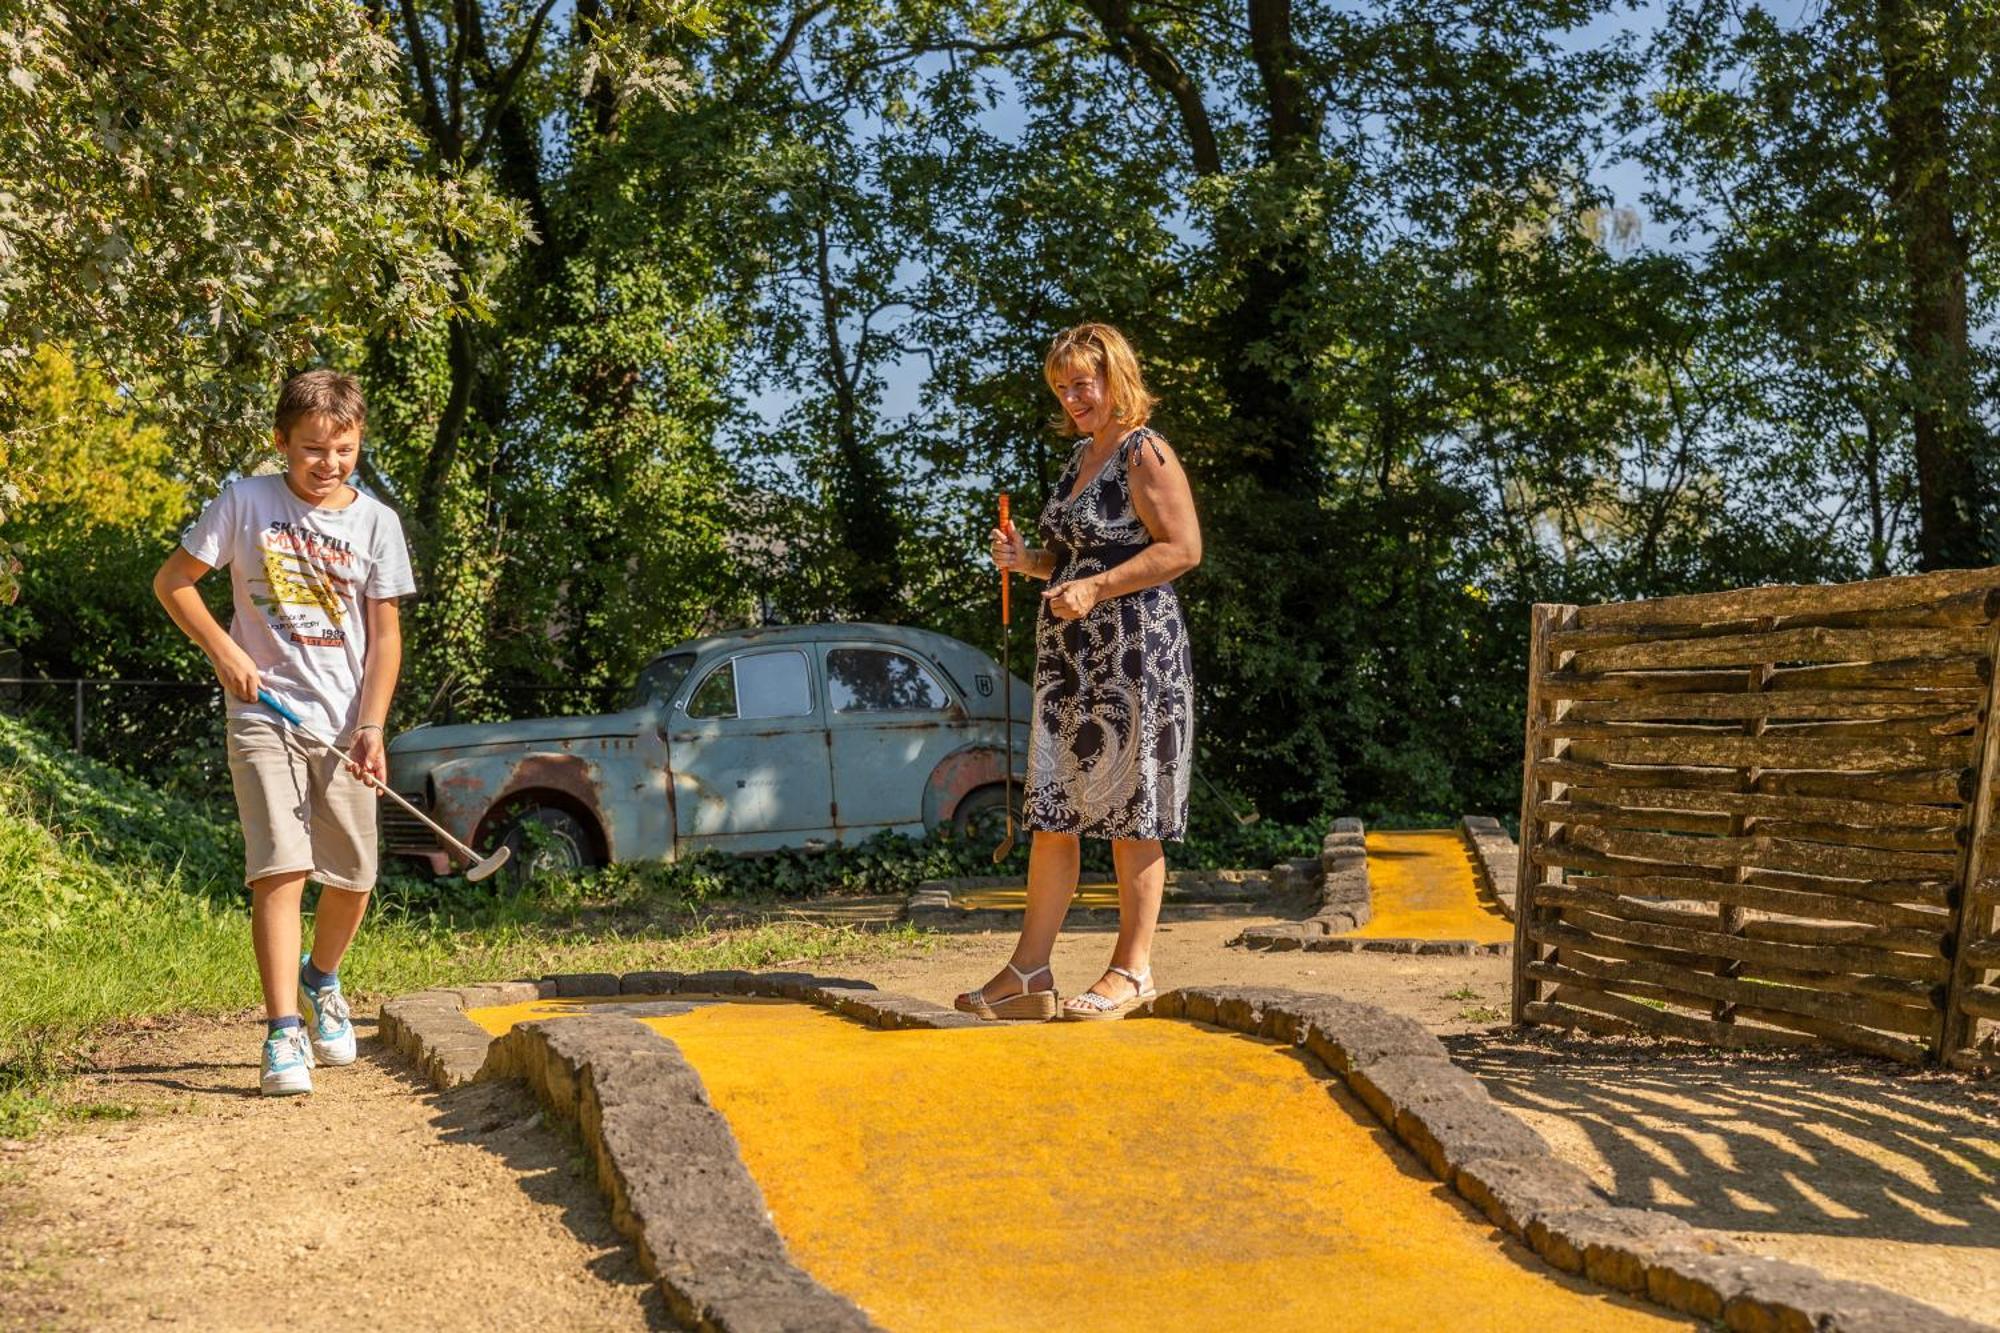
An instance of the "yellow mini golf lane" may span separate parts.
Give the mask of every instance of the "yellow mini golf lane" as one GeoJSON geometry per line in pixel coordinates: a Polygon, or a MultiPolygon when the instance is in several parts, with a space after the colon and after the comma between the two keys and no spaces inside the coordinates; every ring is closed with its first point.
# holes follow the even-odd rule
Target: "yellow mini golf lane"
{"type": "Polygon", "coordinates": [[[1513,926],[1499,911],[1480,902],[1467,846],[1455,830],[1369,832],[1366,836],[1372,918],[1351,936],[1366,938],[1469,939],[1481,943],[1497,943],[1513,939],[1513,926]]]}
{"type": "MultiPolygon", "coordinates": [[[[1020,911],[1026,907],[1026,885],[1022,884],[960,891],[952,895],[953,905],[965,909],[1020,911]]],[[[1084,882],[1079,885],[1071,904],[1071,908],[1085,908],[1101,910],[1117,910],[1119,903],[1116,882],[1084,882]]]]}
{"type": "MultiPolygon", "coordinates": [[[[1362,938],[1467,939],[1483,944],[1511,941],[1514,927],[1495,907],[1480,900],[1468,850],[1456,829],[1373,832],[1366,835],[1373,914],[1369,922],[1349,935],[1362,938]]],[[[953,904],[961,908],[1020,911],[1026,906],[1025,884],[960,891],[953,894],[953,904]]],[[[1114,911],[1118,904],[1116,883],[1090,881],[1081,885],[1071,906],[1114,911]]]]}
{"type": "MultiPolygon", "coordinates": [[[[1290,1048],[1168,1020],[1018,1026],[956,1031],[878,1031],[805,1004],[731,999],[644,1022],[678,1043],[731,1127],[796,1263],[891,1330],[1047,1330],[1075,1328],[1581,1330],[1688,1328],[1690,1324],[1552,1271],[1446,1193],[1343,1088],[1290,1048]]],[[[546,1001],[468,1013],[496,1035],[523,1019],[579,1011],[586,1001],[546,1001]]]]}

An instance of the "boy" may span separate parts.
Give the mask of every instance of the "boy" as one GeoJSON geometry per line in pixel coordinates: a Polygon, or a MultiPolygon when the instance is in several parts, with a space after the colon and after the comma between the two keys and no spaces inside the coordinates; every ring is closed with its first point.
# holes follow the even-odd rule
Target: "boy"
{"type": "Polygon", "coordinates": [[[346,1064],[355,1058],[354,1034],[336,970],[365,913],[377,866],[375,783],[386,777],[383,729],[401,664],[397,598],[416,591],[400,524],[393,511],[347,484],[359,460],[366,404],[352,376],[321,369],[294,376],[280,390],[273,437],[285,471],[236,480],[204,510],[154,577],[154,591],[174,621],[208,656],[226,693],[228,759],[246,846],[246,880],[252,896],[252,932],[267,1016],[260,1085],[266,1096],[310,1092],[313,1063],[346,1064]],[[212,568],[230,566],[235,613],[225,634],[194,586],[212,568]],[[340,740],[355,761],[351,768],[256,701],[265,688],[320,732],[340,740]],[[300,955],[302,895],[308,878],[322,883],[312,952],[300,955]]]}

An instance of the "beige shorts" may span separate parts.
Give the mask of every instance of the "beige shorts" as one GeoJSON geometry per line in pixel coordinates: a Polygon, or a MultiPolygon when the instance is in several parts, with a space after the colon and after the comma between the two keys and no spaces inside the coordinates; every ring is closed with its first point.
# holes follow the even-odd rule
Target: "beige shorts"
{"type": "Polygon", "coordinates": [[[351,774],[336,755],[281,723],[231,717],[226,726],[227,755],[245,840],[247,884],[269,876],[304,872],[327,886],[359,892],[371,891],[377,878],[377,797],[369,786],[351,774]]]}

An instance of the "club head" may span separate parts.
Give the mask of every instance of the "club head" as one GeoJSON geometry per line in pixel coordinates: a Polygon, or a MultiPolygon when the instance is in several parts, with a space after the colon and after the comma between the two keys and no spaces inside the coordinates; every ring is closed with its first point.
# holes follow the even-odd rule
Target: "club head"
{"type": "Polygon", "coordinates": [[[997,865],[1005,861],[1012,852],[1015,845],[1015,833],[1010,825],[1003,839],[995,848],[992,853],[992,862],[997,865]]]}
{"type": "Polygon", "coordinates": [[[1246,827],[1258,823],[1261,818],[1260,812],[1253,811],[1246,814],[1234,816],[1239,827],[1246,827]]]}
{"type": "Polygon", "coordinates": [[[502,845],[486,857],[469,868],[466,873],[467,881],[478,882],[490,877],[510,860],[511,850],[508,846],[502,845]]]}

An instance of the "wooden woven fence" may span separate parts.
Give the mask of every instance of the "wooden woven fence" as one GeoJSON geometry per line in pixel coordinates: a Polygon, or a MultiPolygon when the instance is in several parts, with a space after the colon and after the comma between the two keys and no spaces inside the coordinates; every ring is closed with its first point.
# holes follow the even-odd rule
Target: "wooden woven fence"
{"type": "Polygon", "coordinates": [[[1991,1029],[1999,1014],[2000,839],[1994,821],[2000,730],[1992,724],[2000,681],[2000,567],[1819,587],[1778,586],[1597,606],[1541,605],[1534,608],[1525,749],[1514,989],[1515,1021],[1677,1036],[1731,1047],[1829,1044],[1914,1062],[1935,1059],[1970,1069],[2000,1065],[1991,1029]]]}

